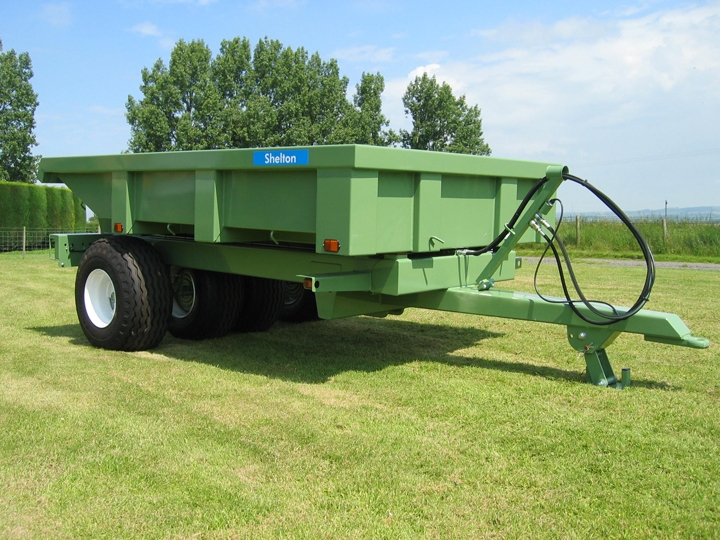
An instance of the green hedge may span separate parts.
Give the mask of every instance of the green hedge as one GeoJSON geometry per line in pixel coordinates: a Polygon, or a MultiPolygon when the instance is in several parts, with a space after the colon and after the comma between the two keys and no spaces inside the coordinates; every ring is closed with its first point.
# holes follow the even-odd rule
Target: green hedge
{"type": "Polygon", "coordinates": [[[80,200],[71,193],[70,189],[21,183],[0,182],[0,227],[56,228],[60,228],[69,230],[84,226],[86,221],[85,211],[80,200]]]}

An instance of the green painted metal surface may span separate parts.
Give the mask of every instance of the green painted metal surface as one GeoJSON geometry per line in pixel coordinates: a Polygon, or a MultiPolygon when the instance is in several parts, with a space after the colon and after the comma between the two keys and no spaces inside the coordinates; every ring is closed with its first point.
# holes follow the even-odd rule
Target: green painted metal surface
{"type": "MultiPolygon", "coordinates": [[[[626,332],[644,335],[646,340],[696,348],[706,348],[710,343],[705,339],[693,337],[689,329],[677,315],[647,310],[643,310],[629,319],[606,326],[596,326],[584,321],[563,303],[548,302],[536,295],[497,289],[481,291],[471,287],[458,287],[442,290],[394,297],[363,292],[316,292],[321,318],[335,318],[355,315],[363,311],[365,304],[371,303],[375,312],[387,311],[404,307],[414,307],[557,324],[568,326],[568,336],[571,346],[580,352],[602,349],[610,345],[619,333],[626,332]]],[[[586,307],[580,305],[578,310],[587,315],[592,315],[586,307]]]]}
{"type": "MultiPolygon", "coordinates": [[[[501,232],[519,202],[537,180],[545,176],[549,164],[484,157],[354,145],[302,148],[298,149],[249,149],[59,158],[44,158],[40,165],[41,182],[65,182],[98,216],[103,232],[112,232],[114,223],[121,223],[125,234],[182,236],[209,243],[236,243],[267,242],[314,246],[316,253],[323,253],[324,239],[336,239],[341,244],[337,257],[401,253],[426,253],[486,245],[501,232]],[[288,165],[278,158],[265,165],[263,155],[276,156],[303,151],[307,159],[288,165]]],[[[521,233],[520,241],[537,241],[534,231],[521,233]]]]}
{"type": "MultiPolygon", "coordinates": [[[[202,243],[171,238],[145,237],[161,254],[167,263],[174,266],[299,282],[305,277],[311,277],[316,291],[365,291],[375,294],[398,296],[422,292],[442,290],[449,288],[474,286],[492,258],[491,253],[476,257],[453,255],[436,255],[410,259],[405,255],[394,255],[382,257],[340,257],[328,254],[317,254],[309,250],[289,249],[282,246],[250,246],[202,243]]],[[[107,234],[53,234],[51,243],[54,257],[62,267],[77,266],[83,253],[93,242],[107,234]]],[[[516,257],[513,251],[506,261],[499,267],[494,276],[495,281],[511,280],[515,277],[516,257]]]]}
{"type": "MultiPolygon", "coordinates": [[[[586,322],[576,315],[566,304],[547,301],[536,295],[494,289],[484,291],[468,287],[458,287],[445,290],[406,295],[398,297],[360,292],[316,292],[319,315],[324,318],[346,317],[366,313],[381,314],[407,307],[419,307],[429,309],[533,321],[567,326],[568,341],[572,347],[585,357],[587,381],[599,386],[622,388],[624,384],[618,380],[611,366],[606,350],[621,333],[626,332],[644,335],[644,340],[700,349],[708,348],[709,340],[693,336],[690,330],[676,314],[642,310],[627,320],[607,326],[596,326],[586,322]]],[[[581,305],[579,310],[590,317],[590,311],[581,305]]]]}

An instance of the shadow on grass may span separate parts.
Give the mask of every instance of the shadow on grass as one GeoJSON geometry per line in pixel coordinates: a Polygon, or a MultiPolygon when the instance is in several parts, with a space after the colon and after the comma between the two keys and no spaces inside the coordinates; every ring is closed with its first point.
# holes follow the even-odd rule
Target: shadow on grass
{"type": "Polygon", "coordinates": [[[87,345],[89,344],[84,335],[80,325],[76,323],[67,325],[39,327],[30,327],[28,329],[50,337],[60,337],[69,338],[71,343],[75,345],[87,345]]]}
{"type": "MultiPolygon", "coordinates": [[[[381,320],[368,317],[357,317],[348,319],[298,324],[277,323],[269,332],[254,334],[234,334],[222,339],[194,344],[168,337],[157,351],[179,359],[211,364],[221,368],[303,383],[321,383],[341,373],[350,371],[373,372],[417,361],[428,361],[460,366],[489,366],[488,361],[452,354],[457,351],[475,346],[485,340],[501,337],[501,334],[474,328],[462,328],[389,319],[381,320]]],[[[492,367],[509,369],[511,364],[492,367]]]]}
{"type": "MultiPolygon", "coordinates": [[[[552,379],[583,381],[583,373],[521,362],[512,362],[452,354],[457,351],[474,347],[484,340],[502,337],[502,334],[471,327],[459,327],[390,319],[377,319],[370,317],[356,317],[347,319],[299,324],[278,323],[267,333],[233,334],[221,339],[202,341],[179,340],[168,334],[155,352],[178,360],[202,363],[229,370],[304,383],[322,383],[336,375],[348,371],[376,372],[388,367],[418,361],[429,361],[452,365],[521,373],[552,379]]],[[[31,329],[48,336],[69,338],[72,345],[89,345],[78,324],[52,327],[36,327],[31,329]]]]}
{"type": "MultiPolygon", "coordinates": [[[[421,323],[412,321],[366,317],[298,324],[277,323],[268,333],[232,334],[224,338],[204,341],[190,341],[177,339],[168,334],[154,352],[183,361],[197,362],[229,370],[302,383],[322,383],[341,373],[349,371],[373,372],[416,361],[427,361],[453,365],[525,374],[548,379],[585,382],[584,370],[568,370],[528,363],[473,357],[453,353],[476,346],[484,340],[502,337],[503,334],[475,328],[421,323]]],[[[69,338],[72,345],[88,345],[79,324],[50,327],[35,327],[30,329],[48,336],[69,338]]],[[[647,388],[666,388],[666,384],[647,380],[633,380],[633,386],[647,388]]]]}

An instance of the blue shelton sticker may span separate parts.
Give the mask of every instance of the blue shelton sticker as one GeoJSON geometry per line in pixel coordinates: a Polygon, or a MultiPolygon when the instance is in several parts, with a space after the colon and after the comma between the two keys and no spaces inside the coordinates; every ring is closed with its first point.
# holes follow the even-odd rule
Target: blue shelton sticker
{"type": "Polygon", "coordinates": [[[253,154],[253,166],[277,166],[300,165],[309,165],[309,150],[274,150],[272,151],[255,151],[253,154]]]}

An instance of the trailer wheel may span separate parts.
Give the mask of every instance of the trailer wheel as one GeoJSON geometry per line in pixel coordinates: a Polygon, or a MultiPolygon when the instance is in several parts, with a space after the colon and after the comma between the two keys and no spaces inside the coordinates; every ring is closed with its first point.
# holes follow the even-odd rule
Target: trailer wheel
{"type": "Polygon", "coordinates": [[[80,262],[76,278],[75,291],[76,309],[82,330],[91,344],[104,349],[134,351],[151,349],[159,344],[166,332],[171,308],[171,288],[167,268],[157,251],[148,243],[138,238],[123,236],[112,236],[95,241],[85,252],[80,262]]]}
{"type": "Polygon", "coordinates": [[[246,276],[244,280],[245,292],[243,308],[236,328],[242,332],[259,332],[268,330],[278,319],[285,300],[285,288],[284,281],[246,276]]]}
{"type": "Polygon", "coordinates": [[[176,338],[198,340],[222,337],[235,327],[242,307],[243,287],[242,277],[230,274],[173,267],[170,272],[173,291],[173,301],[169,327],[170,333],[176,338]]]}
{"type": "Polygon", "coordinates": [[[314,293],[304,288],[302,283],[288,282],[284,282],[285,290],[284,304],[280,314],[280,319],[287,322],[302,322],[318,320],[317,306],[314,293]]]}

